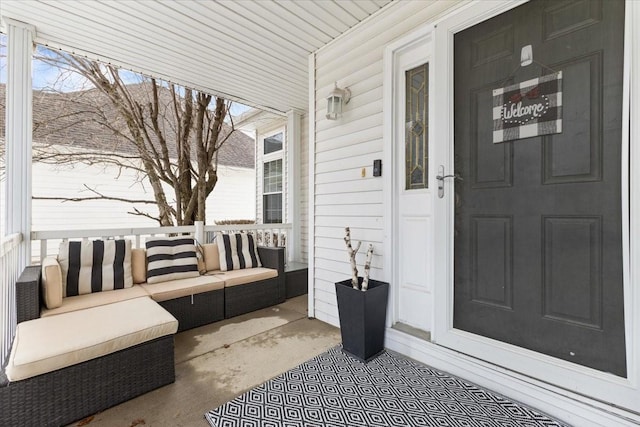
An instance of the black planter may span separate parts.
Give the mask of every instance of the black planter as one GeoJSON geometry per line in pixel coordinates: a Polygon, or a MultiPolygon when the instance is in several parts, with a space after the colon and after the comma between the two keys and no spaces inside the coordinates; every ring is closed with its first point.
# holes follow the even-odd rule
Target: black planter
{"type": "MultiPolygon", "coordinates": [[[[386,313],[389,287],[388,283],[369,279],[368,290],[364,292],[353,288],[350,279],[335,283],[343,347],[345,352],[362,361],[367,362],[381,353],[384,349],[384,341],[386,322],[386,313]]],[[[359,282],[362,283],[362,277],[359,277],[359,282]]]]}

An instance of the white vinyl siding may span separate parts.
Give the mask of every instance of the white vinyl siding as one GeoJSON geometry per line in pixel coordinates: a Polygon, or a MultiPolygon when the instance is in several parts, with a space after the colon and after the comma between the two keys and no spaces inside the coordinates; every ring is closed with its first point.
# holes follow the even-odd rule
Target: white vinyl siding
{"type": "Polygon", "coordinates": [[[254,183],[255,177],[255,170],[253,169],[219,165],[218,170],[218,182],[212,192],[208,197],[206,203],[206,214],[207,224],[213,224],[217,221],[226,220],[236,220],[240,219],[251,220],[255,219],[256,213],[253,207],[256,196],[254,183]]]}
{"type": "MultiPolygon", "coordinates": [[[[448,1],[426,2],[399,2],[393,4],[352,31],[316,53],[315,164],[315,224],[314,249],[315,317],[336,326],[338,322],[334,282],[350,277],[351,271],[343,239],[345,226],[350,226],[353,240],[375,245],[370,277],[385,281],[389,272],[383,271],[383,248],[384,230],[382,178],[372,177],[373,160],[383,158],[383,52],[387,44],[443,12],[455,3],[448,1]],[[325,120],[327,94],[332,90],[335,81],[339,87],[350,87],[352,99],[344,108],[342,117],[334,121],[325,120]],[[363,167],[366,175],[361,177],[363,167]]],[[[357,258],[358,266],[362,269],[366,250],[361,249],[357,258]]],[[[391,173],[393,165],[383,165],[383,174],[391,173]]]]}
{"type": "MultiPolygon", "coordinates": [[[[43,196],[56,197],[86,197],[93,196],[83,185],[84,183],[105,195],[130,199],[153,200],[153,193],[147,180],[141,184],[137,182],[138,178],[132,171],[111,166],[94,165],[90,166],[79,164],[69,167],[54,166],[41,163],[33,163],[33,197],[43,196]]],[[[77,202],[64,202],[57,200],[37,200],[33,201],[32,230],[90,229],[95,228],[153,227],[159,224],[155,221],[146,217],[127,214],[135,208],[153,215],[158,213],[155,205],[128,203],[110,200],[96,200],[77,202]]],[[[207,199],[206,218],[207,224],[214,224],[215,220],[232,219],[255,219],[254,209],[255,191],[254,182],[255,171],[251,169],[219,165],[218,170],[218,183],[207,199]]]]}

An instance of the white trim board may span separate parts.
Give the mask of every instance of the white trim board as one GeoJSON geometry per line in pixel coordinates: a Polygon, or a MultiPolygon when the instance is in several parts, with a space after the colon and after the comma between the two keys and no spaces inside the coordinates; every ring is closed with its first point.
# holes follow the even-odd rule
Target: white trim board
{"type": "MultiPolygon", "coordinates": [[[[638,342],[640,338],[640,219],[638,214],[640,210],[640,167],[640,148],[637,143],[640,138],[640,130],[638,101],[640,94],[640,83],[637,78],[632,79],[631,76],[637,76],[640,71],[640,4],[635,1],[626,0],[624,89],[623,110],[623,151],[629,154],[628,162],[623,158],[623,167],[627,169],[629,176],[628,180],[623,180],[623,194],[629,194],[628,204],[623,206],[623,212],[629,216],[628,229],[629,240],[626,248],[628,252],[624,258],[627,263],[625,271],[628,275],[625,279],[625,319],[627,354],[628,366],[627,374],[640,394],[640,351],[638,342]]],[[[640,396],[637,397],[637,411],[640,412],[640,396]]]]}
{"type": "Polygon", "coordinates": [[[301,225],[300,204],[301,200],[300,191],[301,164],[300,160],[301,142],[301,115],[299,111],[287,111],[286,142],[286,153],[288,173],[287,180],[287,222],[292,223],[293,227],[289,241],[290,245],[288,252],[288,261],[301,261],[301,225]]]}
{"type": "Polygon", "coordinates": [[[31,231],[32,195],[32,142],[33,126],[32,83],[31,79],[33,40],[36,35],[35,28],[30,25],[4,17],[7,36],[6,134],[5,138],[6,154],[5,152],[6,179],[4,183],[5,206],[3,214],[0,214],[0,220],[4,221],[4,233],[22,233],[23,239],[18,250],[19,271],[30,264],[31,242],[28,237],[31,231]]]}
{"type": "Polygon", "coordinates": [[[309,105],[307,118],[308,122],[308,212],[307,214],[308,220],[308,318],[315,318],[315,143],[316,97],[315,92],[316,60],[315,53],[311,53],[308,58],[309,86],[309,105]]]}

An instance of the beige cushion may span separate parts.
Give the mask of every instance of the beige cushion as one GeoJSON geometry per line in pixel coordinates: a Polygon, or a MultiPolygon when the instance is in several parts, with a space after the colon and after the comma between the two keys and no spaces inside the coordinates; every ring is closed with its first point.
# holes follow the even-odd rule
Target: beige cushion
{"type": "Polygon", "coordinates": [[[14,342],[6,371],[9,381],[16,381],[53,371],[99,357],[164,336],[173,334],[177,331],[178,321],[164,309],[149,298],[144,297],[68,313],[62,315],[32,320],[20,323],[17,327],[14,342]]]}
{"type": "Polygon", "coordinates": [[[52,309],[43,309],[41,313],[41,317],[45,317],[85,309],[137,298],[148,296],[148,293],[139,285],[135,285],[130,288],[87,294],[71,297],[64,298],[60,307],[52,309]]]}
{"type": "Polygon", "coordinates": [[[153,300],[159,302],[196,294],[225,288],[224,287],[224,281],[215,276],[198,276],[198,277],[179,279],[164,282],[139,285],[146,290],[153,300]]]}
{"type": "Polygon", "coordinates": [[[62,270],[55,256],[47,256],[42,263],[42,287],[44,303],[47,308],[52,309],[62,306],[63,298],[62,270]]]}
{"type": "Polygon", "coordinates": [[[222,272],[217,272],[214,276],[225,281],[225,287],[230,287],[268,279],[273,278],[278,276],[278,272],[276,269],[272,269],[262,267],[252,268],[222,272]]]}
{"type": "Polygon", "coordinates": [[[147,262],[146,253],[145,249],[137,248],[132,249],[131,256],[131,265],[133,280],[133,284],[140,284],[146,282],[146,278],[147,262]]]}
{"type": "Polygon", "coordinates": [[[206,271],[211,271],[220,270],[219,252],[217,243],[213,243],[207,244],[202,245],[206,271]]]}

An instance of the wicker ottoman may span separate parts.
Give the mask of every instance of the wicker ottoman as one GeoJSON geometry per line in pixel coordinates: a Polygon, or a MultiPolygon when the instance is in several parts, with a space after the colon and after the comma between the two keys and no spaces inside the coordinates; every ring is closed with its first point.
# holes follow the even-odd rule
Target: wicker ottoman
{"type": "Polygon", "coordinates": [[[156,303],[146,297],[19,323],[8,364],[0,377],[0,425],[42,426],[67,424],[174,381],[175,375],[173,345],[173,335],[177,329],[177,321],[156,303]]]}

